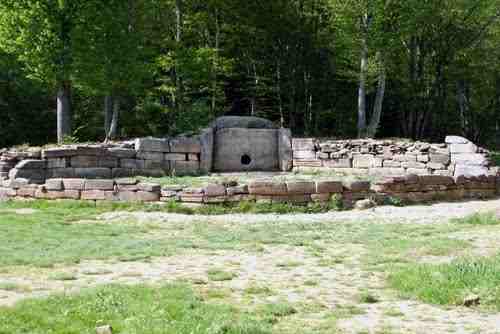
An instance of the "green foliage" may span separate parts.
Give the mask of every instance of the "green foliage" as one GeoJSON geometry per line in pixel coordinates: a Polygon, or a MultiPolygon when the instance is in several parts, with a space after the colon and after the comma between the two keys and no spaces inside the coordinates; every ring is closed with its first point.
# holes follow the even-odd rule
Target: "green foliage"
{"type": "Polygon", "coordinates": [[[478,213],[467,217],[462,219],[458,219],[454,220],[454,223],[462,224],[475,225],[481,226],[486,225],[500,225],[500,220],[496,215],[495,213],[481,214],[478,213]]]}
{"type": "Polygon", "coordinates": [[[0,330],[1,334],[40,333],[68,334],[95,333],[96,326],[110,325],[116,333],[124,333],[207,334],[264,334],[272,332],[268,326],[254,319],[240,316],[236,310],[230,307],[209,304],[202,301],[187,287],[182,285],[167,285],[158,287],[142,286],[127,286],[111,285],[85,291],[78,294],[62,295],[23,301],[11,308],[0,308],[0,320],[2,324],[0,330]]]}

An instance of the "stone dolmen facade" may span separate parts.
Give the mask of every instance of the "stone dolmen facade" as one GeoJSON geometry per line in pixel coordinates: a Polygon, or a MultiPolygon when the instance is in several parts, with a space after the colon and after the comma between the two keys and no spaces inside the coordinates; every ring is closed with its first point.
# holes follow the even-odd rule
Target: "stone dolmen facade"
{"type": "Polygon", "coordinates": [[[246,201],[305,203],[329,201],[334,194],[347,202],[363,199],[383,200],[392,197],[414,202],[438,199],[488,198],[497,195],[500,184],[498,168],[491,165],[488,153],[465,138],[450,136],[441,144],[392,140],[333,140],[309,138],[293,138],[289,129],[276,129],[271,122],[257,118],[226,117],[217,120],[197,136],[169,138],[140,138],[136,140],[111,144],[73,145],[44,148],[31,148],[0,151],[0,198],[80,199],[85,200],[134,201],[152,202],[173,200],[182,202],[207,204],[246,201]],[[244,172],[258,170],[287,172],[304,168],[339,172],[343,174],[363,174],[377,176],[377,181],[359,181],[348,183],[327,180],[283,182],[268,180],[254,180],[245,185],[233,184],[213,184],[203,188],[163,187],[157,184],[139,183],[135,176],[157,177],[208,174],[215,171],[232,172],[244,172]]]}

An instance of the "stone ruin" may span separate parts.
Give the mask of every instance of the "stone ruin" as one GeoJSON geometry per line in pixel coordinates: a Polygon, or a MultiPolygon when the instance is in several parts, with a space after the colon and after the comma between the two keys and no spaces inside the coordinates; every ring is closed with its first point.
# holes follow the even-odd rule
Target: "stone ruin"
{"type": "Polygon", "coordinates": [[[250,117],[222,117],[196,136],[169,138],[144,138],[112,144],[74,145],[42,148],[8,149],[0,151],[0,198],[17,198],[68,199],[152,202],[176,200],[181,202],[210,204],[243,201],[303,203],[328,201],[333,195],[341,196],[346,202],[369,198],[382,199],[393,196],[410,201],[423,201],[438,198],[448,199],[485,198],[498,195],[500,184],[498,168],[491,165],[488,152],[464,138],[453,136],[446,137],[445,143],[435,144],[397,140],[333,140],[318,138],[292,138],[290,130],[277,128],[268,120],[250,117]],[[213,172],[288,171],[300,171],[305,169],[337,172],[343,174],[361,174],[378,177],[376,181],[359,181],[352,183],[325,180],[288,182],[268,180],[255,180],[245,184],[211,185],[201,188],[180,187],[176,186],[162,187],[158,184],[139,182],[133,177],[140,176],[159,177],[171,175],[201,175],[213,172]]]}

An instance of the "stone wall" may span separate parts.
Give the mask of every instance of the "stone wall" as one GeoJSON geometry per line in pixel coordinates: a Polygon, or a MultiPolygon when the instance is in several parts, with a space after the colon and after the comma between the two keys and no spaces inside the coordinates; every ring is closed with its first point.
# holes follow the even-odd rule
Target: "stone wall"
{"type": "Polygon", "coordinates": [[[212,167],[201,164],[201,156],[211,155],[212,149],[210,140],[201,140],[210,135],[206,133],[202,136],[196,137],[182,137],[170,139],[142,138],[131,142],[109,145],[104,144],[92,145],[73,145],[42,149],[14,150],[6,150],[0,154],[0,178],[12,180],[23,179],[32,184],[43,184],[46,179],[63,178],[108,179],[138,176],[146,176],[159,177],[169,175],[199,175],[212,167]]]}
{"type": "Polygon", "coordinates": [[[445,143],[435,144],[395,140],[333,140],[310,138],[294,138],[292,144],[294,168],[299,170],[303,168],[328,169],[346,173],[362,173],[377,176],[426,175],[462,176],[496,175],[496,168],[492,168],[488,156],[488,152],[478,147],[464,137],[448,136],[445,143]]]}
{"type": "Polygon", "coordinates": [[[212,204],[232,203],[246,201],[264,203],[286,203],[306,205],[312,203],[323,203],[331,201],[334,196],[347,207],[352,206],[356,201],[368,199],[381,203],[400,201],[405,202],[425,202],[443,200],[460,200],[477,198],[484,199],[500,195],[500,177],[490,176],[468,177],[454,177],[435,175],[410,175],[402,177],[388,177],[378,181],[358,181],[344,182],[323,180],[319,181],[291,181],[285,182],[268,179],[259,179],[251,181],[247,184],[239,184],[235,182],[229,182],[222,184],[211,184],[204,187],[194,188],[178,186],[162,186],[152,183],[142,183],[133,178],[119,179],[47,179],[43,185],[30,183],[26,179],[4,180],[0,185],[0,199],[36,198],[41,199],[62,199],[133,202],[162,202],[175,201],[183,203],[212,204]]]}

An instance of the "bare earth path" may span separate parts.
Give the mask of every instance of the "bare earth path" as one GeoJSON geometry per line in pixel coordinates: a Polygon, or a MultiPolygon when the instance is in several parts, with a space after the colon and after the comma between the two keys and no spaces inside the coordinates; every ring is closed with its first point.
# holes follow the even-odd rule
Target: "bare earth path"
{"type": "MultiPolygon", "coordinates": [[[[61,266],[51,269],[40,269],[6,270],[0,271],[0,282],[11,282],[26,288],[13,291],[0,291],[0,305],[9,305],[24,298],[47,295],[56,292],[73,292],[85,287],[111,283],[160,283],[181,280],[194,284],[198,290],[210,300],[230,303],[252,310],[264,303],[286,301],[296,306],[299,311],[279,325],[284,332],[292,333],[297,326],[315,329],[320,333],[329,333],[327,318],[335,317],[338,329],[342,333],[473,333],[500,334],[500,315],[462,307],[443,308],[411,300],[403,300],[393,291],[386,287],[384,271],[369,271],[363,261],[370,251],[363,243],[323,244],[324,248],[321,258],[300,246],[266,244],[252,251],[213,249],[192,249],[170,257],[154,258],[149,261],[121,262],[115,260],[103,261],[86,261],[74,266],[61,266]],[[215,267],[235,274],[234,278],[224,281],[210,281],[207,271],[215,267]],[[377,297],[378,303],[368,303],[361,299],[363,292],[377,297]],[[266,287],[266,294],[249,294],[249,289],[266,287]],[[67,279],[53,279],[54,272],[66,275],[67,279]]],[[[379,224],[407,223],[425,227],[425,224],[446,224],[450,219],[463,217],[479,212],[490,212],[500,208],[500,200],[460,203],[445,203],[428,206],[394,207],[381,207],[367,211],[334,212],[325,214],[301,215],[237,215],[215,216],[187,216],[174,214],[134,212],[130,213],[118,212],[105,214],[101,218],[104,222],[114,223],[134,219],[139,223],[155,223],[165,226],[202,222],[214,224],[253,224],[277,222],[283,224],[297,222],[312,223],[372,222],[379,224]]],[[[495,226],[463,232],[452,232],[449,237],[471,240],[474,254],[486,255],[497,253],[500,249],[500,227],[495,226]]],[[[172,233],[168,230],[159,230],[153,233],[172,233]]]]}

